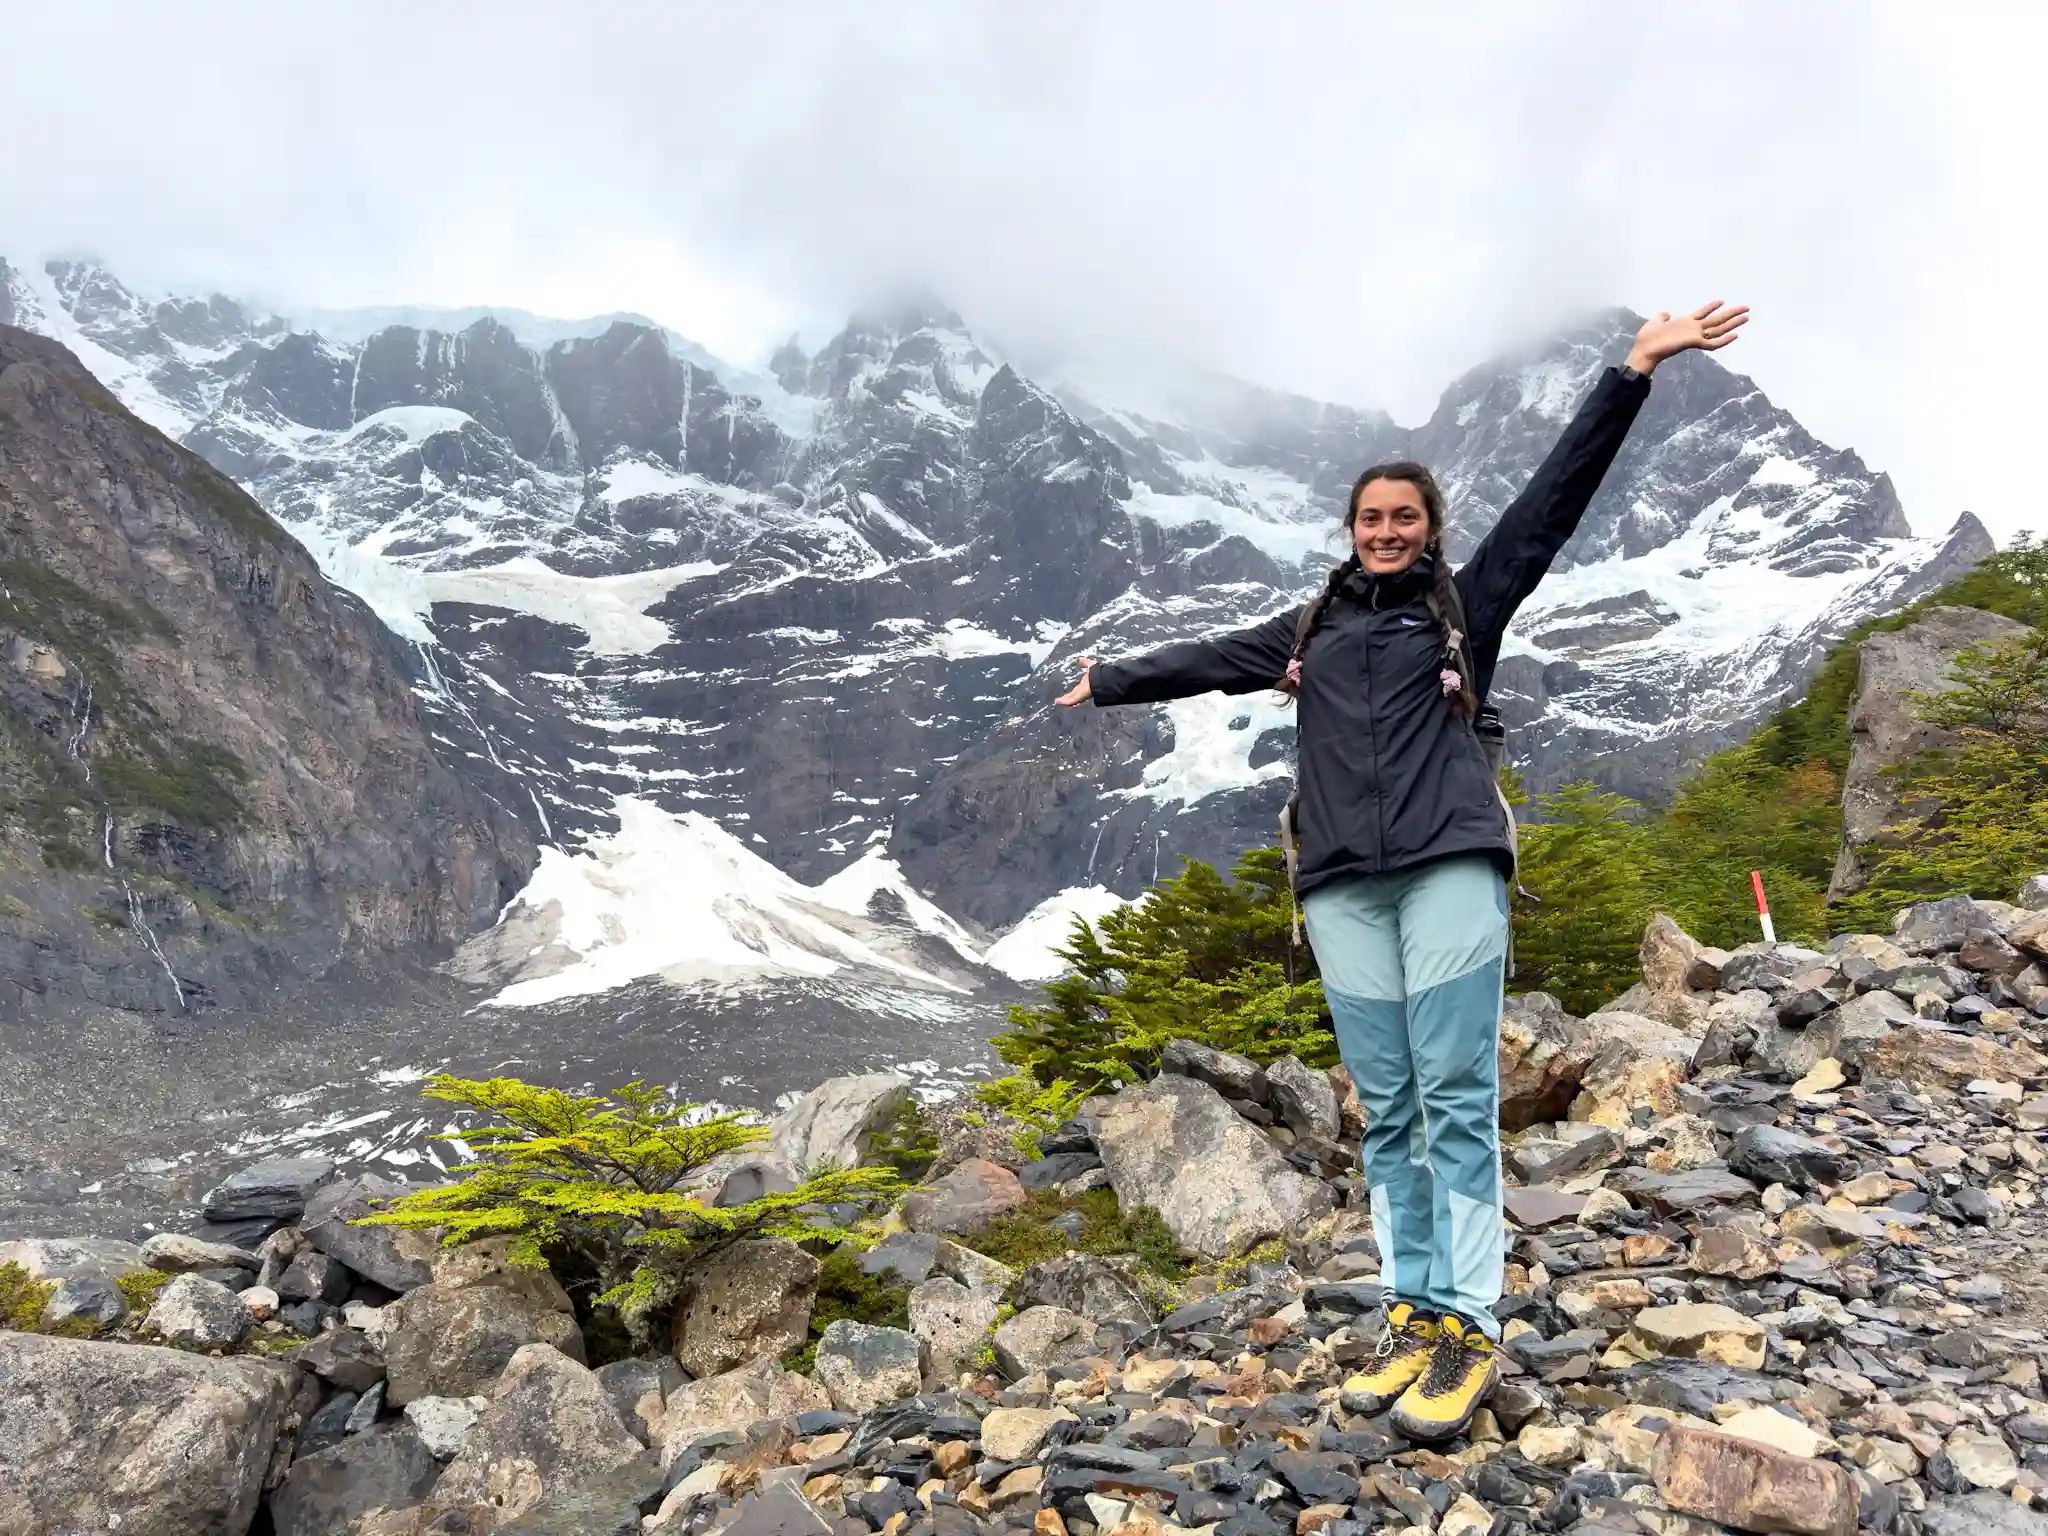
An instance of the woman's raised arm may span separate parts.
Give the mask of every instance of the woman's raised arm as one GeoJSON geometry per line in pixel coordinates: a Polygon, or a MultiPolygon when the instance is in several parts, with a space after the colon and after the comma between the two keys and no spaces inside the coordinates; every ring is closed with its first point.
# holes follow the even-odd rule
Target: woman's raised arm
{"type": "Polygon", "coordinates": [[[1686,350],[1716,350],[1731,343],[1748,318],[1747,306],[1729,307],[1717,300],[1676,318],[1665,311],[1645,322],[1639,329],[1624,368],[1606,370],[1522,493],[1509,506],[1456,577],[1466,611],[1481,690],[1490,680],[1493,663],[1506,628],[1577,527],[1649,392],[1648,376],[1663,360],[1686,350]]]}
{"type": "Polygon", "coordinates": [[[1078,660],[1083,673],[1075,685],[1055,701],[1070,708],[1091,700],[1099,706],[1152,703],[1211,692],[1242,694],[1276,686],[1291,653],[1300,610],[1299,606],[1250,628],[1207,639],[1171,644],[1124,663],[1100,662],[1089,656],[1078,660]]]}

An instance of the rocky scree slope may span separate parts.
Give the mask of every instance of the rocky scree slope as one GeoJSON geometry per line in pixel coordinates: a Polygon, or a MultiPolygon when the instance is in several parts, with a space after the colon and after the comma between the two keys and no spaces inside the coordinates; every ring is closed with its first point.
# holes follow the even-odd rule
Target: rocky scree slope
{"type": "MultiPolygon", "coordinates": [[[[1439,467],[1457,509],[1454,553],[1467,552],[1539,461],[1599,367],[1620,357],[1634,317],[1615,311],[1461,377],[1423,427],[1213,378],[1189,378],[1169,396],[1023,376],[938,306],[860,317],[814,355],[785,346],[767,378],[735,371],[665,330],[628,321],[534,345],[489,315],[457,333],[397,325],[337,342],[221,299],[145,301],[89,262],[0,270],[0,316],[62,336],[132,405],[244,483],[415,648],[411,674],[430,728],[545,841],[613,827],[618,796],[710,817],[778,867],[812,884],[869,852],[886,852],[940,906],[985,931],[1007,929],[1049,896],[1083,886],[1132,894],[1180,854],[1219,862],[1267,830],[1286,789],[1288,718],[1269,698],[1203,699],[1145,712],[1054,716],[1047,702],[1079,653],[1115,654],[1255,620],[1294,602],[1326,570],[1345,488],[1366,462],[1413,454],[1439,467]]],[[[1944,538],[1914,539],[1888,479],[1817,440],[1744,377],[1691,355],[1671,364],[1584,527],[1512,636],[1496,685],[1526,775],[1538,789],[1588,773],[1651,801],[1685,768],[1761,719],[1854,621],[1927,592],[1990,548],[1968,516],[1944,538]]]]}
{"type": "MultiPolygon", "coordinates": [[[[1499,1048],[1508,1171],[1502,1378],[1461,1437],[1412,1445],[1345,1386],[1376,1347],[1379,1260],[1353,1159],[1359,1108],[1347,1076],[1172,1042],[1153,1081],[1088,1101],[1028,1159],[999,1132],[953,1143],[859,1260],[867,1274],[906,1291],[907,1328],[836,1319],[817,1338],[808,1375],[781,1363],[805,1339],[822,1272],[815,1257],[782,1238],[728,1249],[680,1302],[660,1352],[597,1365],[570,1299],[548,1273],[508,1266],[500,1239],[442,1250],[425,1234],[350,1223],[400,1186],[313,1158],[274,1159],[236,1173],[207,1195],[208,1226],[135,1244],[41,1238],[0,1245],[35,1306],[0,1341],[0,1505],[20,1529],[250,1530],[260,1508],[279,1536],[514,1532],[1118,1536],[1213,1530],[1220,1536],[1796,1533],[1800,1536],[2037,1536],[2048,1528],[2048,1299],[2038,1273],[2048,1141],[2048,874],[2006,903],[1955,898],[1906,910],[1891,934],[1714,951],[1658,917],[1642,936],[1642,985],[1590,1019],[1573,1019],[1544,995],[1511,998],[1499,1048]],[[981,1251],[996,1218],[1106,1187],[1125,1211],[1151,1206],[1192,1264],[1168,1288],[1132,1258],[1072,1250],[1015,1269],[981,1251]]],[[[883,1074],[825,1082],[772,1122],[770,1144],[704,1192],[750,1198],[794,1166],[867,1159],[909,1082],[883,1074]]],[[[1084,1218],[1069,1208],[1046,1231],[1080,1243],[1084,1218]]]]}
{"type": "Polygon", "coordinates": [[[531,870],[535,850],[525,829],[447,767],[420,720],[392,639],[357,599],[327,583],[312,558],[231,480],[132,415],[62,346],[11,326],[0,326],[0,1013],[63,997],[173,1015],[255,998],[283,977],[315,977],[346,956],[443,952],[490,921],[531,870]]]}

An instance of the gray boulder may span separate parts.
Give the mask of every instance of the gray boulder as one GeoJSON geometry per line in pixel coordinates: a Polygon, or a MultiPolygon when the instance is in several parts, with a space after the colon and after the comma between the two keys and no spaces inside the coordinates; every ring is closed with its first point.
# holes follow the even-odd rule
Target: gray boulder
{"type": "Polygon", "coordinates": [[[126,1299],[115,1282],[96,1276],[60,1278],[44,1304],[41,1315],[44,1322],[53,1325],[80,1317],[99,1329],[120,1322],[127,1313],[126,1299]]]}
{"type": "Polygon", "coordinates": [[[765,1357],[739,1369],[684,1384],[671,1390],[665,1405],[662,1431],[664,1464],[670,1464],[695,1436],[713,1431],[740,1429],[761,1418],[775,1418],[832,1407],[824,1386],[786,1369],[773,1357],[765,1357]]]}
{"type": "Polygon", "coordinates": [[[827,1390],[835,1410],[859,1415],[918,1392],[922,1383],[922,1350],[919,1338],[909,1331],[840,1318],[829,1324],[816,1347],[813,1379],[827,1390]]]}
{"type": "Polygon", "coordinates": [[[384,1308],[384,1351],[390,1400],[398,1408],[422,1396],[464,1396],[491,1392],[503,1370],[522,1347],[543,1343],[577,1361],[583,1357],[583,1340],[574,1319],[512,1289],[491,1285],[452,1287],[437,1283],[417,1288],[384,1308]]]}
{"type": "Polygon", "coordinates": [[[339,1388],[359,1394],[386,1376],[386,1365],[379,1347],[361,1333],[349,1328],[337,1328],[319,1335],[304,1346],[298,1355],[302,1367],[339,1388]]]}
{"type": "Polygon", "coordinates": [[[488,1503],[499,1506],[501,1519],[512,1519],[546,1499],[593,1483],[612,1470],[640,1458],[644,1448],[627,1427],[594,1372],[550,1346],[538,1343],[521,1346],[506,1366],[490,1407],[482,1414],[459,1457],[450,1463],[433,1490],[436,1504],[488,1503]]]}
{"type": "Polygon", "coordinates": [[[86,1238],[27,1238],[0,1243],[0,1265],[18,1265],[31,1279],[40,1282],[90,1277],[116,1281],[126,1276],[144,1274],[151,1268],[136,1244],[112,1239],[86,1238]]]}
{"type": "Polygon", "coordinates": [[[931,1275],[936,1268],[943,1239],[936,1233],[903,1232],[892,1235],[859,1257],[860,1268],[868,1275],[886,1276],[896,1283],[914,1285],[931,1275]]]}
{"type": "Polygon", "coordinates": [[[1981,910],[1979,903],[1966,895],[1956,895],[1931,902],[1914,904],[1899,911],[1893,918],[1893,933],[1899,944],[1912,953],[1927,955],[1960,948],[1973,931],[1994,930],[1994,920],[1981,910]]]}
{"type": "Polygon", "coordinates": [[[266,1158],[229,1176],[202,1197],[201,1212],[209,1222],[226,1223],[256,1218],[289,1220],[301,1215],[313,1193],[332,1179],[336,1166],[331,1159],[320,1156],[266,1158]]]}
{"type": "Polygon", "coordinates": [[[1194,1078],[1163,1073],[1145,1086],[1118,1094],[1097,1128],[1099,1150],[1121,1207],[1129,1211],[1143,1205],[1155,1208],[1184,1251],[1208,1259],[1237,1256],[1264,1239],[1298,1231],[1333,1204],[1328,1186],[1289,1167],[1262,1133],[1242,1119],[1213,1087],[1194,1078]]]}
{"type": "Polygon", "coordinates": [[[242,1341],[253,1324],[253,1316],[231,1289],[192,1273],[176,1276],[159,1292],[145,1319],[145,1329],[170,1343],[203,1348],[230,1348],[242,1341]]]}
{"type": "Polygon", "coordinates": [[[1043,1261],[1027,1268],[1016,1285],[1015,1300],[1017,1307],[1054,1306],[1083,1315],[1096,1324],[1121,1324],[1135,1331],[1148,1327],[1157,1320],[1152,1307],[1127,1274],[1102,1257],[1085,1254],[1070,1254],[1060,1258],[1043,1261]]]}
{"type": "Polygon", "coordinates": [[[903,1219],[913,1231],[923,1233],[969,1232],[1026,1203],[1027,1194],[1017,1175],[1003,1166],[981,1159],[967,1159],[927,1187],[916,1189],[902,1202],[903,1219]]]}
{"type": "Polygon", "coordinates": [[[294,1256],[276,1280],[273,1288],[281,1298],[288,1300],[309,1300],[335,1305],[346,1299],[353,1285],[353,1278],[345,1265],[327,1254],[309,1247],[294,1256]]]}
{"type": "Polygon", "coordinates": [[[829,1079],[810,1091],[769,1123],[770,1146],[798,1173],[827,1165],[844,1170],[860,1166],[868,1159],[875,1133],[913,1097],[909,1078],[893,1073],[875,1073],[829,1079]]]}
{"type": "Polygon", "coordinates": [[[1341,1130],[1336,1092],[1325,1072],[1309,1067],[1290,1054],[1265,1068],[1269,1087],[1269,1104],[1282,1123],[1300,1137],[1317,1136],[1336,1141],[1341,1130]]]}
{"type": "Polygon", "coordinates": [[[1805,1075],[1819,1060],[1831,1056],[1850,1066],[1858,1065],[1872,1047],[1896,1029],[1912,1021],[1914,1012],[1891,991],[1877,990],[1859,995],[1796,1028],[1770,1021],[1760,1026],[1756,1050],[1751,1063],[1756,1069],[1779,1072],[1796,1079],[1805,1075]]]}
{"type": "Polygon", "coordinates": [[[1974,1492],[1966,1496],[1939,1498],[1930,1502],[1918,1522],[1925,1536],[2048,1536],[2048,1514],[2019,1503],[2008,1495],[1991,1492],[1974,1492]]]}
{"type": "Polygon", "coordinates": [[[1096,1324],[1080,1314],[1060,1307],[1041,1305],[1025,1309],[996,1328],[992,1342],[997,1367],[1011,1380],[1095,1353],[1096,1324]]]}
{"type": "Polygon", "coordinates": [[[1541,992],[1509,996],[1504,1001],[1497,1055],[1500,1124],[1505,1131],[1521,1131],[1536,1123],[1562,1120],[1577,1096],[1584,1073],[1598,1051],[1593,1029],[1570,1014],[1551,996],[1541,992]]]}
{"type": "Polygon", "coordinates": [[[434,1485],[440,1471],[439,1464],[413,1425],[380,1425],[312,1455],[295,1459],[278,1487],[269,1495],[268,1504],[276,1536],[350,1536],[365,1517],[385,1511],[406,1509],[418,1503],[434,1485]]]}
{"type": "Polygon", "coordinates": [[[906,1302],[910,1329],[924,1344],[934,1375],[950,1378],[967,1367],[985,1346],[1000,1309],[1000,1292],[970,1288],[949,1277],[933,1276],[916,1285],[906,1302]]]}
{"type": "Polygon", "coordinates": [[[1185,1039],[1177,1038],[1168,1042],[1161,1052],[1159,1072],[1193,1079],[1206,1083],[1228,1098],[1264,1104],[1271,1090],[1268,1074],[1246,1058],[1185,1039]]]}
{"type": "Polygon", "coordinates": [[[573,1313],[573,1302],[547,1267],[516,1263],[510,1255],[510,1239],[503,1236],[481,1239],[452,1248],[437,1248],[432,1259],[432,1283],[448,1290],[490,1287],[511,1291],[536,1306],[567,1314],[573,1313]]]}
{"type": "Polygon", "coordinates": [[[787,1238],[767,1238],[733,1245],[706,1265],[697,1278],[688,1302],[677,1312],[671,1348],[677,1362],[693,1376],[714,1375],[765,1354],[781,1356],[805,1341],[820,1273],[820,1263],[787,1238]]]}
{"type": "Polygon", "coordinates": [[[2018,894],[2018,905],[2030,911],[2048,911],[2048,873],[2032,875],[2022,885],[2018,894]]]}
{"type": "Polygon", "coordinates": [[[330,1183],[308,1199],[301,1223],[306,1240],[318,1250],[386,1289],[401,1293],[430,1282],[438,1241],[432,1231],[353,1225],[355,1219],[371,1213],[378,1203],[407,1193],[415,1187],[371,1174],[330,1183]]]}
{"type": "Polygon", "coordinates": [[[24,1532],[119,1532],[121,1536],[190,1536],[199,1532],[243,1533],[255,1515],[272,1452],[292,1391],[295,1371],[281,1363],[245,1357],[213,1358],[165,1348],[85,1341],[0,1331],[0,1529],[24,1532]]]}

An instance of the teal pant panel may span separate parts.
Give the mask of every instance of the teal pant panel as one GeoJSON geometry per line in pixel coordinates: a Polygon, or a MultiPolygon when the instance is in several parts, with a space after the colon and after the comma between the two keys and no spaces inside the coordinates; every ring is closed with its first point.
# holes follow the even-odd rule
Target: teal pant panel
{"type": "Polygon", "coordinates": [[[1506,884],[1489,859],[1461,856],[1393,875],[1356,877],[1319,888],[1304,901],[1304,916],[1333,1017],[1339,1047],[1368,1119],[1361,1150],[1385,1286],[1403,1299],[1468,1317],[1490,1332],[1502,1281],[1497,1055],[1507,933],[1506,884]]]}

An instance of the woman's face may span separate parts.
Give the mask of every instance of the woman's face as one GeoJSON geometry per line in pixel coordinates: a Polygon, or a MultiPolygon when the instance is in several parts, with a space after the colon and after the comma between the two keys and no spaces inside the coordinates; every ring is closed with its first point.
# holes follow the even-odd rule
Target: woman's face
{"type": "Polygon", "coordinates": [[[1392,574],[1406,569],[1420,557],[1429,538],[1428,515],[1420,488],[1409,481],[1383,478],[1370,481],[1358,494],[1352,530],[1355,550],[1364,569],[1373,574],[1392,574]]]}

